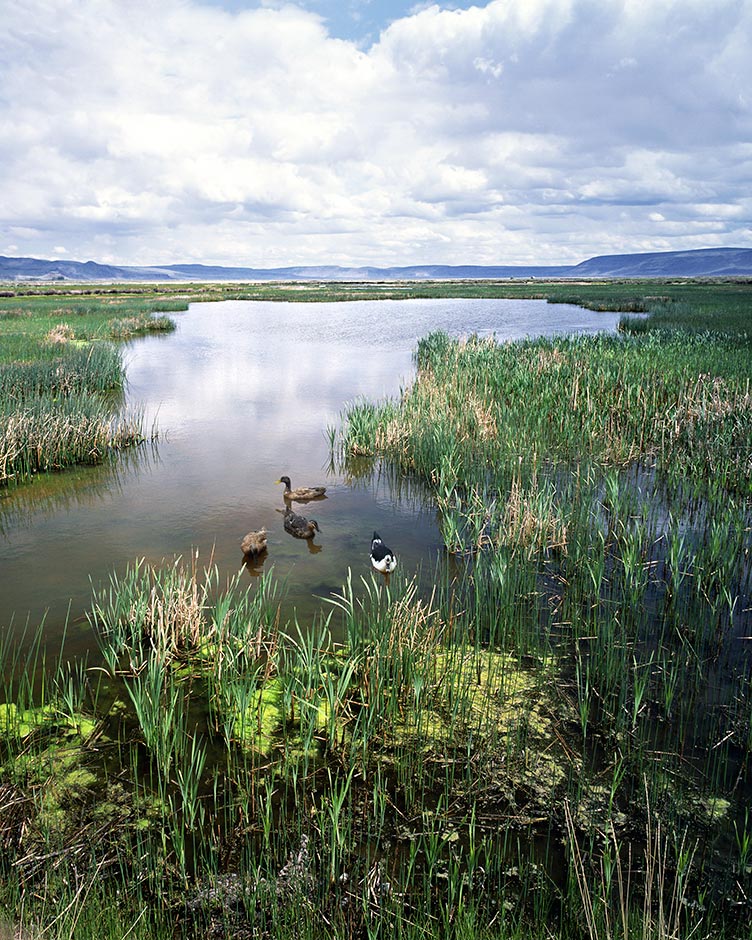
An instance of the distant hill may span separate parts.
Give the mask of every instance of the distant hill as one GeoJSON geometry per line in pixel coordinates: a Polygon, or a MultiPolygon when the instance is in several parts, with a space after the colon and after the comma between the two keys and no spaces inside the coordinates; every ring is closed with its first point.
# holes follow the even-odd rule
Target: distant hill
{"type": "Polygon", "coordinates": [[[749,276],[752,272],[752,249],[732,248],[715,248],[684,251],[615,255],[594,257],[570,269],[567,276],[576,277],[710,277],[749,276]]]}
{"type": "Polygon", "coordinates": [[[570,269],[566,267],[540,266],[523,267],[513,266],[489,266],[467,265],[462,266],[426,265],[399,267],[384,267],[300,266],[264,269],[207,266],[196,264],[178,264],[163,267],[161,270],[194,280],[237,280],[242,279],[265,280],[365,280],[468,279],[480,279],[520,277],[554,277],[562,275],[570,269]]]}
{"type": "Polygon", "coordinates": [[[298,266],[275,268],[234,267],[185,264],[150,266],[122,266],[104,265],[91,261],[84,262],[27,258],[0,257],[0,281],[74,281],[83,282],[106,281],[277,281],[282,280],[357,281],[443,279],[574,278],[752,277],[752,248],[710,248],[682,251],[597,256],[573,266],[416,265],[401,267],[298,266]]]}
{"type": "Polygon", "coordinates": [[[144,275],[129,273],[138,269],[125,268],[120,266],[102,265],[92,261],[82,262],[59,260],[50,261],[31,258],[16,258],[0,256],[0,280],[35,280],[57,281],[64,280],[87,281],[145,279],[144,275]]]}

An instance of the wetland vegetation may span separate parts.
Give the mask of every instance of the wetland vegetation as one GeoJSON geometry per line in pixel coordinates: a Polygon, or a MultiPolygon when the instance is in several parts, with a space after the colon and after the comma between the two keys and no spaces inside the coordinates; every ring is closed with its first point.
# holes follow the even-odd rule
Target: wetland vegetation
{"type": "Polygon", "coordinates": [[[154,300],[128,305],[127,312],[120,313],[120,301],[88,303],[36,294],[0,298],[0,486],[27,482],[37,473],[64,469],[72,465],[101,462],[114,452],[144,442],[145,432],[140,415],[123,413],[118,394],[126,377],[120,352],[114,342],[143,332],[170,330],[173,325],[169,318],[153,316],[154,300]]]}
{"type": "MultiPolygon", "coordinates": [[[[413,479],[435,503],[447,558],[427,592],[410,571],[347,581],[310,622],[286,621],[279,615],[283,585],[267,572],[250,588],[194,558],[158,566],[137,562],[92,596],[89,618],[95,664],[43,651],[41,628],[32,644],[0,643],[0,916],[30,937],[271,937],[668,938],[752,936],[752,820],[748,811],[752,746],[752,670],[750,666],[752,439],[750,284],[649,282],[576,284],[230,285],[113,288],[76,296],[55,287],[0,299],[4,368],[28,370],[26,397],[78,393],[53,386],[60,365],[45,336],[61,322],[72,329],[64,354],[118,363],[111,322],[169,306],[227,296],[322,300],[372,296],[533,296],[649,315],[625,319],[620,336],[572,337],[507,344],[429,334],[416,349],[417,378],[398,400],[353,404],[330,434],[334,460],[413,479]]],[[[89,394],[110,396],[121,372],[99,364],[89,394]]]]}

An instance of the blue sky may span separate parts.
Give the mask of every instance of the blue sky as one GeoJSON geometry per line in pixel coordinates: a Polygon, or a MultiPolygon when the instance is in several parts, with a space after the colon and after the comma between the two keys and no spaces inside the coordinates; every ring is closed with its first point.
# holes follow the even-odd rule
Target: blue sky
{"type": "MultiPolygon", "coordinates": [[[[362,47],[367,47],[377,40],[381,32],[393,22],[423,8],[430,6],[430,2],[400,2],[396,0],[305,0],[297,3],[298,7],[320,16],[326,25],[328,32],[334,37],[355,42],[362,47]]],[[[263,7],[279,9],[287,4],[271,0],[206,0],[207,4],[235,12],[263,7]]],[[[447,2],[436,5],[446,9],[468,8],[471,3],[447,2]]]]}
{"type": "Polygon", "coordinates": [[[477,3],[403,3],[360,0],[260,0],[1,0],[4,32],[0,60],[0,254],[135,264],[190,262],[271,266],[298,264],[386,265],[428,263],[569,264],[597,254],[752,245],[752,0],[481,0],[477,3]]]}

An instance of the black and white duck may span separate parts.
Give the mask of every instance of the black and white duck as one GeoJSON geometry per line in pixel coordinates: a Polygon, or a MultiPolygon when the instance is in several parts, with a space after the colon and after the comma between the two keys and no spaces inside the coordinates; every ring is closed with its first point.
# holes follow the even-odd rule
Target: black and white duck
{"type": "Polygon", "coordinates": [[[383,541],[377,532],[374,531],[371,546],[370,557],[373,567],[378,571],[385,574],[389,574],[395,570],[397,563],[396,555],[392,551],[383,541]]]}

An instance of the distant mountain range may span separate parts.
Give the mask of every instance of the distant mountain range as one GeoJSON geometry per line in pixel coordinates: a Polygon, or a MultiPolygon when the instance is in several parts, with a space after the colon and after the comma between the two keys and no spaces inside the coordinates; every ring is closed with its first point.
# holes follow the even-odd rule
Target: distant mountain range
{"type": "Polygon", "coordinates": [[[276,268],[233,267],[186,264],[151,266],[117,266],[86,262],[26,258],[0,257],[0,281],[75,281],[79,282],[158,281],[204,282],[209,281],[360,281],[449,279],[572,278],[752,277],[752,248],[710,248],[697,250],[597,256],[573,266],[418,265],[403,267],[382,267],[299,266],[276,268]]]}

